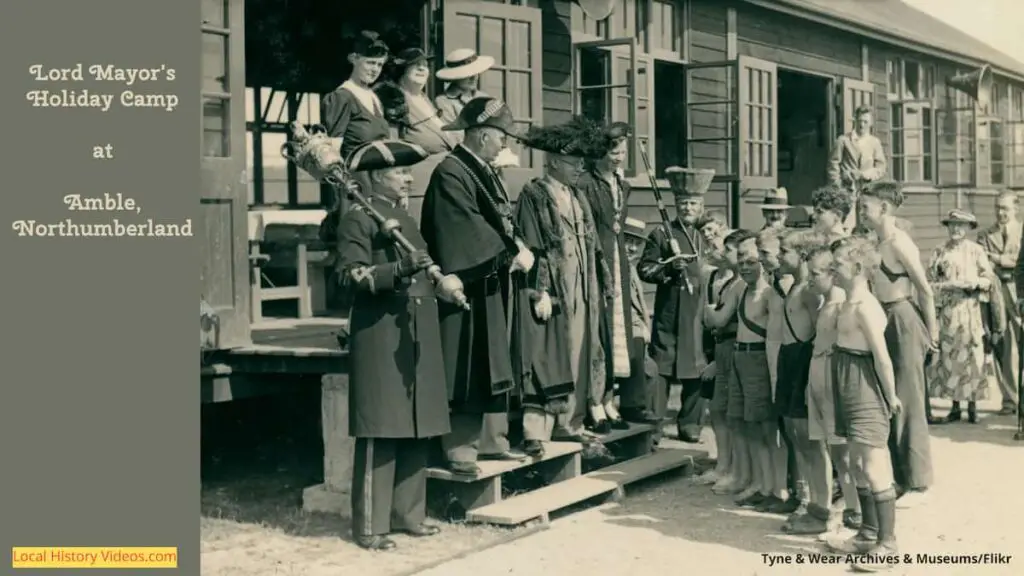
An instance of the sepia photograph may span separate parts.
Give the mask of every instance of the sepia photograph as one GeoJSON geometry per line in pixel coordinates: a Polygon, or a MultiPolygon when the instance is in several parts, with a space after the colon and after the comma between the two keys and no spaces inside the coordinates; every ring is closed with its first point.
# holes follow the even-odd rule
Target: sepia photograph
{"type": "Polygon", "coordinates": [[[202,0],[200,208],[194,225],[201,233],[201,564],[203,576],[607,574],[647,571],[733,575],[871,572],[934,575],[1019,573],[1024,434],[1021,387],[1024,349],[1024,227],[1020,207],[1024,171],[1024,6],[1006,0],[202,0]]]}

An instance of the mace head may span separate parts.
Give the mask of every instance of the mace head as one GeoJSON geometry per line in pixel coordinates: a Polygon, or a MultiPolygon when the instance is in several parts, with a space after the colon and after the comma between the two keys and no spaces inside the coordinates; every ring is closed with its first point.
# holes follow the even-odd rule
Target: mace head
{"type": "Polygon", "coordinates": [[[342,168],[344,163],[340,153],[340,142],[328,136],[324,127],[318,124],[311,126],[308,131],[300,122],[291,122],[290,128],[291,139],[281,146],[281,152],[282,156],[292,162],[318,180],[322,180],[337,169],[342,168]]]}

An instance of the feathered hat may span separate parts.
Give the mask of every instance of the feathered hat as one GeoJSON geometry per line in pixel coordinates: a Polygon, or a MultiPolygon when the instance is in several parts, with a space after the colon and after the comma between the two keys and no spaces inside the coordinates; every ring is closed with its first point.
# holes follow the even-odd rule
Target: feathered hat
{"type": "Polygon", "coordinates": [[[602,126],[587,118],[580,116],[576,116],[566,123],[549,126],[532,126],[521,138],[523,145],[536,150],[566,156],[585,158],[599,158],[604,155],[604,148],[606,136],[602,126]]]}

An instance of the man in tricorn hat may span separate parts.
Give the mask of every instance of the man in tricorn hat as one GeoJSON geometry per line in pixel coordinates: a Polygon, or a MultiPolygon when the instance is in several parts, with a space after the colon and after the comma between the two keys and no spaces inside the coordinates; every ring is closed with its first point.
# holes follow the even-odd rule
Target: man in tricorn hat
{"type": "Polygon", "coordinates": [[[788,202],[788,192],[783,186],[779,188],[766,190],[761,208],[762,215],[765,222],[764,228],[770,228],[781,229],[785,228],[788,215],[791,207],[788,202]]]}
{"type": "Polygon", "coordinates": [[[601,134],[597,126],[581,117],[562,125],[532,128],[523,139],[525,145],[545,153],[544,176],[530,181],[524,187],[517,202],[516,222],[526,244],[537,257],[535,267],[517,287],[515,342],[521,350],[521,379],[523,390],[525,451],[532,455],[542,454],[542,441],[567,435],[578,441],[584,420],[589,419],[592,429],[598,433],[610,432],[610,424],[603,410],[606,382],[604,351],[601,346],[600,317],[604,307],[604,290],[609,286],[598,240],[593,233],[594,222],[590,204],[573,186],[583,169],[583,159],[595,150],[601,134]]]}
{"type": "Polygon", "coordinates": [[[534,257],[519,237],[512,220],[511,202],[503,184],[490,166],[514,131],[514,120],[507,106],[499,100],[484,97],[471,100],[462,110],[456,121],[445,126],[445,130],[465,131],[465,139],[435,168],[424,196],[421,218],[421,229],[430,254],[445,273],[456,275],[462,280],[471,310],[439,303],[441,338],[452,417],[452,433],[443,438],[442,442],[452,473],[473,476],[479,474],[478,458],[517,459],[525,455],[510,451],[507,439],[508,396],[515,383],[509,344],[509,281],[511,272],[529,272],[534,264],[534,257]]]}
{"type": "Polygon", "coordinates": [[[664,225],[652,232],[637,271],[643,281],[657,285],[651,345],[654,358],[667,386],[677,383],[681,385],[681,407],[677,420],[678,438],[691,443],[699,441],[703,404],[701,396],[701,376],[707,364],[703,348],[703,305],[702,258],[706,243],[697,226],[704,209],[704,197],[714,175],[713,171],[670,167],[665,170],[675,197],[677,217],[668,231],[664,225]]]}
{"type": "Polygon", "coordinates": [[[431,262],[414,220],[400,205],[412,182],[409,167],[428,157],[421,147],[397,140],[373,141],[353,150],[349,162],[349,171],[368,174],[372,189],[366,191],[375,212],[400,224],[403,235],[417,248],[411,252],[400,251],[364,205],[357,205],[343,216],[339,226],[339,267],[345,288],[354,293],[350,322],[350,435],[356,438],[352,492],[352,532],[357,545],[373,550],[388,550],[396,545],[387,535],[395,530],[416,536],[430,536],[439,532],[438,527],[425,524],[426,478],[430,439],[448,433],[450,428],[439,334],[438,312],[433,288],[423,271],[431,262]]]}

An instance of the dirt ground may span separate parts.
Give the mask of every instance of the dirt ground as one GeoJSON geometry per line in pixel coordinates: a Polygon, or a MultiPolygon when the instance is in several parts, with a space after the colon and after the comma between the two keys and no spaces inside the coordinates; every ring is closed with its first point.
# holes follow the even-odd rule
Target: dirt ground
{"type": "MultiPolygon", "coordinates": [[[[201,555],[203,576],[334,576],[341,571],[368,576],[395,576],[420,572],[424,576],[555,573],[604,575],[631,572],[713,573],[742,576],[765,574],[840,574],[848,567],[801,564],[769,567],[761,555],[822,551],[814,539],[779,534],[780,518],[737,509],[730,501],[679,477],[648,482],[631,490],[623,503],[579,512],[553,522],[550,529],[520,538],[525,530],[444,524],[444,537],[422,540],[399,538],[399,549],[382,555],[363,551],[349,541],[347,521],[338,517],[302,513],[301,489],[322,479],[321,449],[315,422],[302,421],[320,397],[312,393],[284,403],[243,405],[211,415],[210,433],[204,430],[201,555]],[[269,422],[300,422],[300,426],[273,425],[269,422]]],[[[1024,444],[1013,444],[1014,419],[986,413],[979,425],[958,424],[933,429],[933,450],[938,484],[930,491],[932,502],[927,507],[899,512],[897,529],[902,553],[999,553],[1016,555],[1009,566],[902,566],[896,574],[1011,574],[1024,570],[1024,542],[1016,528],[1024,513],[1024,494],[1018,489],[1024,472],[1024,444]]],[[[713,440],[705,433],[704,448],[714,453],[713,440]]]]}
{"type": "MultiPolygon", "coordinates": [[[[619,506],[589,510],[557,522],[550,530],[420,573],[424,576],[557,573],[572,574],[720,574],[724,576],[746,576],[776,574],[848,574],[848,565],[797,564],[796,553],[819,553],[823,548],[813,537],[795,537],[779,533],[780,518],[737,509],[727,497],[713,496],[708,489],[681,480],[632,494],[619,506]],[[787,554],[795,564],[769,567],[761,554],[787,554]]],[[[1015,418],[985,414],[977,426],[964,423],[933,428],[932,445],[937,483],[930,491],[930,502],[923,507],[897,512],[897,533],[902,554],[1013,554],[1010,565],[911,565],[900,566],[889,574],[940,576],[974,574],[991,576],[1024,572],[1024,543],[1019,526],[1024,515],[1024,494],[1020,489],[1024,468],[1024,443],[1014,443],[1015,418]]],[[[991,402],[985,406],[993,411],[997,407],[991,402]]]]}

